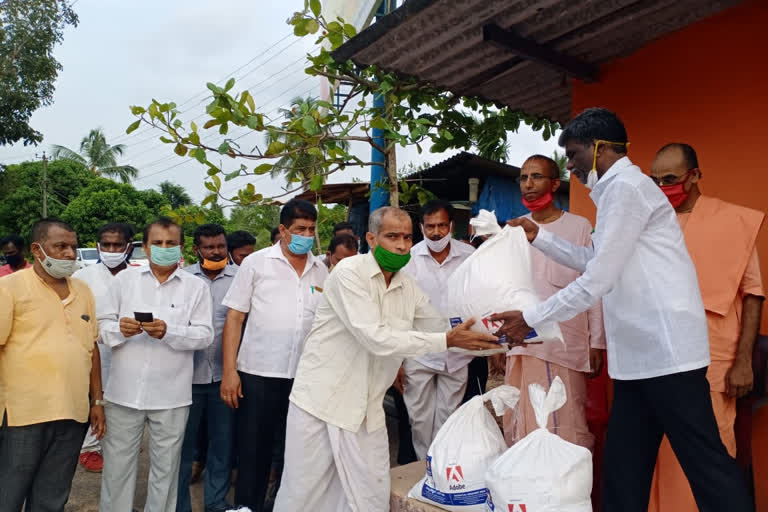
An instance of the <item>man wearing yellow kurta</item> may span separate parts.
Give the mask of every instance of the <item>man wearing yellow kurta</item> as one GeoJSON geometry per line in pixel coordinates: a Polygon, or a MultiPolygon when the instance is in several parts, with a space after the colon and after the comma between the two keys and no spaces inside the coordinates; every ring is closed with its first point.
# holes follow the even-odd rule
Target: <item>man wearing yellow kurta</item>
{"type": "MultiPolygon", "coordinates": [[[[753,387],[752,351],[759,329],[764,292],[756,246],[756,239],[764,218],[763,213],[700,194],[698,183],[702,176],[695,151],[688,144],[672,143],[659,150],[651,169],[651,177],[662,189],[676,209],[688,250],[696,268],[707,318],[710,342],[711,363],[707,373],[713,405],[722,441],[731,455],[736,456],[735,422],[737,398],[746,395],[753,387]]],[[[685,512],[698,510],[688,483],[666,437],[659,451],[648,512],[685,512]]]]}

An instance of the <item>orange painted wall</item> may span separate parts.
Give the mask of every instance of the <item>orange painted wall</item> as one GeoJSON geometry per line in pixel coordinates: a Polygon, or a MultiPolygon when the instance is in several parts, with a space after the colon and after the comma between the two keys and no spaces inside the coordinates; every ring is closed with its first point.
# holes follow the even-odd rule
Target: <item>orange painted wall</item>
{"type": "MultiPolygon", "coordinates": [[[[768,23],[768,0],[752,0],[651,43],[634,54],[602,67],[599,81],[593,84],[573,83],[573,111],[575,115],[587,107],[598,106],[615,110],[625,123],[631,143],[629,157],[647,172],[657,149],[669,142],[687,142],[696,149],[703,174],[702,188],[705,193],[759,210],[768,211],[768,41],[766,34],[768,23]]],[[[594,219],[594,206],[581,185],[571,186],[571,210],[594,219]]],[[[764,282],[768,281],[768,222],[765,222],[758,240],[764,282]]],[[[762,332],[768,333],[768,305],[763,314],[762,332]]]]}

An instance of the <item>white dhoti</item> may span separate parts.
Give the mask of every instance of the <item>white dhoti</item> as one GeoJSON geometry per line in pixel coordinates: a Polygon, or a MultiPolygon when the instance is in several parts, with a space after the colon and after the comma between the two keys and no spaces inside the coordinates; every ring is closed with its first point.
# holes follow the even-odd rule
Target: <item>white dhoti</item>
{"type": "Polygon", "coordinates": [[[412,359],[406,359],[403,364],[406,380],[403,397],[407,408],[411,426],[414,450],[419,460],[425,460],[429,448],[435,436],[450,415],[460,406],[466,390],[468,370],[466,366],[453,372],[438,370],[428,367],[412,359]]]}
{"type": "Polygon", "coordinates": [[[314,512],[388,512],[390,499],[389,454],[386,427],[369,433],[363,425],[358,432],[350,432],[329,424],[313,416],[291,403],[288,412],[285,449],[285,466],[274,508],[274,512],[295,512],[301,510],[310,510],[314,512]]]}

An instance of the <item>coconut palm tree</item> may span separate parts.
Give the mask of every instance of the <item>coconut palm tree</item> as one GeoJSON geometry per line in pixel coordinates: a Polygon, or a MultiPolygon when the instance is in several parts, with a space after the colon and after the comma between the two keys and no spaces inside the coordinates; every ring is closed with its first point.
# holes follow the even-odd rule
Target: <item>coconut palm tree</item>
{"type": "Polygon", "coordinates": [[[52,158],[57,159],[67,159],[81,164],[97,175],[119,180],[124,183],[128,183],[137,177],[139,171],[135,167],[127,165],[117,165],[117,158],[123,155],[125,148],[124,144],[109,145],[101,128],[91,130],[87,136],[82,139],[79,153],[64,146],[53,145],[52,158]]]}
{"type": "Polygon", "coordinates": [[[557,164],[560,171],[560,179],[563,181],[569,181],[570,177],[570,173],[567,169],[566,165],[568,160],[565,154],[558,152],[560,151],[555,150],[553,154],[553,159],[557,164]]]}
{"type": "Polygon", "coordinates": [[[172,209],[177,209],[183,206],[187,206],[191,205],[193,201],[183,186],[171,182],[166,180],[160,183],[158,187],[160,192],[168,201],[172,209]]]}
{"type": "MultiPolygon", "coordinates": [[[[290,155],[280,158],[274,165],[270,172],[272,178],[283,176],[288,186],[300,182],[304,191],[309,189],[312,177],[323,170],[322,164],[324,157],[316,155],[303,151],[299,151],[290,155]]],[[[278,111],[287,119],[286,123],[290,122],[295,118],[310,114],[318,109],[317,100],[311,97],[304,98],[295,96],[290,103],[290,108],[282,108],[278,111]]],[[[274,142],[280,142],[293,149],[301,147],[303,140],[298,136],[281,133],[270,132],[266,133],[266,145],[268,146],[274,142]]],[[[345,141],[337,141],[336,144],[346,149],[347,145],[345,141]]]]}

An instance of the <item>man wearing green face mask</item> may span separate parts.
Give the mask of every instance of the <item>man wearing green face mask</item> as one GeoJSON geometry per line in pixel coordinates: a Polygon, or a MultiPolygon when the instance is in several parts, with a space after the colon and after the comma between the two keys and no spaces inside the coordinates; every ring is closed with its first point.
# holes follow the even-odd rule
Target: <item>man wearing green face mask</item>
{"type": "Polygon", "coordinates": [[[112,348],[112,366],[105,393],[107,426],[111,433],[102,443],[104,464],[102,476],[100,512],[132,510],[136,478],[136,460],[145,423],[149,431],[151,478],[145,510],[174,512],[176,508],[181,451],[192,398],[194,352],[208,347],[214,339],[211,292],[205,282],[194,275],[179,268],[183,235],[180,227],[170,219],[161,218],[144,228],[143,248],[150,258],[149,266],[133,267],[118,273],[98,313],[101,341],[112,348]]]}
{"type": "Polygon", "coordinates": [[[373,252],[346,258],[335,267],[328,279],[300,360],[290,399],[283,480],[274,508],[275,512],[306,510],[329,512],[360,510],[382,512],[389,509],[389,451],[382,403],[384,395],[394,380],[404,358],[445,351],[449,347],[479,350],[498,347],[495,336],[470,331],[473,319],[451,330],[449,322],[432,307],[427,296],[410,277],[400,271],[409,260],[412,243],[412,223],[407,213],[397,208],[385,207],[371,213],[366,239],[373,252]]]}

